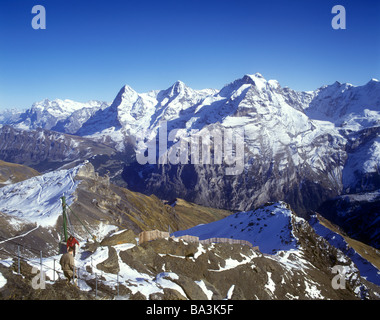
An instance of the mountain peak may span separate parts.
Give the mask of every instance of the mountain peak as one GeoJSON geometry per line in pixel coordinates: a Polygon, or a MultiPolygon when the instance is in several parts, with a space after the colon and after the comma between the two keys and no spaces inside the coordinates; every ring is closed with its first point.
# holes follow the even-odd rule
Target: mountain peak
{"type": "Polygon", "coordinates": [[[240,78],[226,85],[219,91],[219,95],[222,96],[227,97],[240,88],[245,85],[252,85],[259,89],[260,90],[265,87],[267,82],[260,73],[255,73],[257,74],[251,75],[247,74],[240,78]]]}
{"type": "Polygon", "coordinates": [[[266,81],[266,79],[261,75],[263,74],[257,73],[253,74],[254,75],[250,74],[246,74],[243,78],[244,79],[250,79],[254,81],[257,80],[266,81]]]}
{"type": "Polygon", "coordinates": [[[177,94],[184,91],[186,87],[185,83],[179,80],[177,80],[170,88],[170,94],[177,94]]]}
{"type": "Polygon", "coordinates": [[[257,78],[264,79],[265,81],[265,79],[262,74],[257,72],[258,73],[256,73],[253,75],[248,75],[253,78],[257,78]]]}
{"type": "Polygon", "coordinates": [[[126,85],[122,87],[114,100],[112,104],[114,107],[119,105],[125,100],[136,100],[138,96],[138,93],[128,85],[126,85]]]}
{"type": "Polygon", "coordinates": [[[47,98],[44,99],[36,102],[35,101],[32,105],[32,108],[35,107],[49,106],[50,105],[52,101],[51,101],[47,98]]]}
{"type": "Polygon", "coordinates": [[[181,85],[185,86],[184,82],[180,80],[178,80],[172,85],[181,85]]]}
{"type": "Polygon", "coordinates": [[[265,78],[259,73],[256,73],[253,75],[246,74],[243,78],[243,82],[247,84],[251,84],[261,90],[262,89],[266,87],[267,82],[265,78]]]}
{"type": "Polygon", "coordinates": [[[379,83],[380,81],[378,79],[372,78],[367,84],[379,83]]]}
{"type": "Polygon", "coordinates": [[[136,92],[133,88],[128,85],[126,85],[122,87],[120,91],[121,92],[128,94],[135,94],[136,92]]]}

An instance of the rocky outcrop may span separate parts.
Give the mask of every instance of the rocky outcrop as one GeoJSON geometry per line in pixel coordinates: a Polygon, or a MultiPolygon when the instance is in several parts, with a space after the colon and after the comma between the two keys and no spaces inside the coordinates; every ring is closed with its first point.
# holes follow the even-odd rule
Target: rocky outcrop
{"type": "Polygon", "coordinates": [[[114,234],[113,234],[109,237],[104,238],[101,242],[100,245],[105,246],[110,246],[128,243],[136,244],[136,237],[135,233],[131,230],[125,230],[114,234]]]}
{"type": "Polygon", "coordinates": [[[118,256],[115,249],[113,247],[109,246],[108,247],[108,258],[96,266],[98,269],[108,273],[116,274],[119,273],[120,270],[118,262],[118,256]]]}

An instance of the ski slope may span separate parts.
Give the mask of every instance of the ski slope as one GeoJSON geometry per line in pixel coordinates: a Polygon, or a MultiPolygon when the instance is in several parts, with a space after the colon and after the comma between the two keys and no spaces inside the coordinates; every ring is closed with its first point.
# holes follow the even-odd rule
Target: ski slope
{"type": "Polygon", "coordinates": [[[15,217],[30,223],[35,223],[39,226],[45,227],[54,226],[62,212],[61,202],[60,198],[65,194],[67,203],[70,206],[74,199],[74,193],[80,181],[75,181],[74,178],[82,165],[80,165],[74,168],[66,170],[60,170],[47,173],[43,175],[34,177],[18,183],[6,186],[0,189],[0,211],[12,217],[15,217]]]}

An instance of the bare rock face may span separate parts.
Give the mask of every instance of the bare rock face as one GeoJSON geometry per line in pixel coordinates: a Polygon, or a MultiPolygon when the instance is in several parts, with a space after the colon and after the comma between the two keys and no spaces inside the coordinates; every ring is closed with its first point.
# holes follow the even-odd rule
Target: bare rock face
{"type": "MultiPolygon", "coordinates": [[[[331,180],[328,174],[316,174],[309,168],[299,168],[290,162],[284,169],[269,160],[261,159],[254,163],[241,175],[231,176],[226,176],[223,167],[207,165],[170,165],[142,166],[138,164],[133,164],[125,167],[123,175],[130,189],[148,194],[152,193],[163,199],[183,198],[188,201],[212,207],[240,211],[254,209],[270,201],[281,199],[289,203],[300,216],[305,216],[309,210],[315,210],[326,200],[339,194],[342,189],[342,184],[337,180],[331,180]],[[140,176],[137,176],[136,172],[140,172],[140,176]]],[[[336,170],[341,166],[341,162],[331,163],[331,160],[326,158],[326,164],[332,172],[336,170]]],[[[284,159],[278,161],[287,162],[284,159]]]]}
{"type": "Polygon", "coordinates": [[[77,179],[90,179],[95,180],[99,178],[99,177],[95,172],[94,166],[91,164],[87,162],[85,165],[81,166],[77,172],[77,176],[76,174],[77,179]]]}
{"type": "Polygon", "coordinates": [[[108,251],[108,258],[102,262],[97,265],[97,268],[103,271],[108,273],[117,274],[120,270],[120,268],[118,262],[118,256],[115,249],[113,247],[109,246],[107,247],[108,251]]]}
{"type": "Polygon", "coordinates": [[[105,238],[101,241],[100,245],[105,246],[110,246],[128,243],[136,244],[136,237],[135,233],[131,230],[126,230],[119,233],[110,236],[105,238]]]}

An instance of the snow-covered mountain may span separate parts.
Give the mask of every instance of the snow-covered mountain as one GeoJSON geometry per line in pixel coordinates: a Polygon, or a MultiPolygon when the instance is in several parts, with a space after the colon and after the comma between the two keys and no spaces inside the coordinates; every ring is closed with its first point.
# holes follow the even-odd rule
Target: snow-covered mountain
{"type": "MultiPolygon", "coordinates": [[[[184,106],[178,115],[163,117],[167,122],[167,130],[182,129],[177,135],[177,139],[189,139],[193,130],[210,131],[216,128],[230,128],[235,131],[244,128],[244,169],[241,175],[226,178],[219,166],[189,166],[168,164],[164,167],[158,166],[127,166],[124,176],[130,187],[142,192],[155,193],[164,198],[183,197],[195,202],[215,206],[244,210],[278,199],[284,199],[297,209],[316,208],[320,202],[342,191],[342,170],[346,156],[344,149],[345,139],[331,122],[313,120],[306,115],[304,110],[316,96],[316,92],[297,92],[288,88],[282,88],[276,80],[267,81],[261,74],[247,75],[204,97],[193,94],[193,100],[198,102],[188,106],[190,99],[185,99],[186,103],[180,102],[184,106]],[[311,194],[319,194],[313,198],[311,194]]],[[[149,139],[155,139],[160,124],[158,115],[166,115],[175,99],[166,106],[163,112],[158,112],[152,117],[150,112],[144,121],[144,125],[139,132],[145,132],[145,143],[139,143],[142,153],[149,139]]],[[[184,86],[178,86],[183,92],[183,98],[191,91],[184,86]]],[[[136,125],[137,121],[132,119],[123,125],[128,126],[136,125]]]]}
{"type": "MultiPolygon", "coordinates": [[[[259,119],[252,119],[251,116],[257,113],[261,116],[267,115],[268,118],[273,113],[290,118],[292,122],[291,130],[307,130],[310,126],[307,117],[303,114],[303,110],[313,98],[314,92],[296,92],[288,88],[281,88],[278,82],[274,80],[266,81],[261,74],[247,75],[227,85],[220,90],[211,89],[199,90],[193,90],[180,81],[175,82],[169,89],[139,94],[127,85],[121,89],[108,111],[116,113],[118,122],[128,136],[142,137],[148,139],[152,137],[152,133],[156,133],[161,121],[168,121],[168,130],[175,129],[184,129],[188,132],[192,129],[200,130],[208,125],[219,123],[228,127],[241,126],[251,123],[256,123],[259,119]],[[302,114],[296,113],[294,117],[290,114],[295,110],[302,114]],[[286,110],[279,110],[285,105],[286,110]],[[270,108],[262,110],[266,105],[270,108]]],[[[80,133],[85,135],[85,129],[80,133]]],[[[104,128],[101,125],[99,131],[104,128]]],[[[111,121],[108,126],[112,125],[111,121]]]]}
{"type": "Polygon", "coordinates": [[[102,110],[98,112],[84,124],[77,134],[98,139],[102,139],[103,136],[110,137],[115,142],[118,149],[123,150],[125,146],[127,137],[134,139],[150,138],[156,133],[161,121],[167,121],[180,119],[187,109],[192,108],[207,96],[216,92],[216,90],[209,89],[201,90],[194,90],[188,87],[182,81],[178,81],[169,88],[165,90],[158,90],[140,94],[135,91],[128,85],[122,87],[110,107],[102,110]]]}
{"type": "Polygon", "coordinates": [[[83,124],[85,122],[97,111],[105,108],[109,105],[105,102],[92,100],[85,103],[76,102],[68,99],[63,100],[59,99],[54,100],[44,99],[44,100],[34,103],[31,108],[25,111],[11,112],[13,111],[7,111],[0,115],[0,124],[6,125],[7,124],[19,129],[32,130],[39,128],[72,134],[76,133],[83,124]]]}
{"type": "Polygon", "coordinates": [[[371,79],[367,84],[360,86],[353,86],[352,84],[335,82],[334,84],[322,87],[315,92],[315,97],[311,103],[305,107],[306,114],[311,118],[318,120],[329,121],[333,123],[338,127],[342,128],[349,132],[352,131],[358,131],[365,128],[377,126],[380,124],[380,102],[379,98],[380,86],[380,82],[375,79],[371,79]]]}
{"type": "MultiPolygon", "coordinates": [[[[179,197],[196,203],[214,207],[238,210],[251,210],[269,201],[283,200],[290,204],[299,214],[304,215],[310,210],[315,210],[325,201],[343,193],[366,192],[380,188],[379,170],[380,156],[378,124],[380,120],[379,108],[380,100],[379,81],[373,79],[363,86],[336,83],[308,92],[300,92],[281,86],[277,80],[266,80],[260,73],[244,76],[219,89],[193,90],[179,80],[167,89],[138,93],[127,85],[121,88],[111,105],[95,102],[82,106],[68,101],[44,102],[38,103],[21,115],[0,114],[0,124],[6,124],[31,130],[39,126],[44,128],[62,132],[70,132],[111,146],[118,151],[118,161],[110,160],[116,174],[123,170],[122,176],[130,189],[168,199],[179,197]],[[196,164],[168,163],[164,165],[140,164],[132,158],[137,154],[144,154],[150,141],[155,141],[164,123],[169,131],[177,129],[174,140],[168,142],[169,154],[176,154],[179,140],[189,142],[194,132],[206,133],[218,129],[232,129],[234,133],[244,131],[244,163],[240,174],[226,176],[226,170],[231,164],[215,164],[213,153],[210,164],[196,164]],[[66,103],[67,107],[63,108],[61,103],[66,103]]],[[[9,155],[10,143],[0,149],[0,154],[9,155]]],[[[106,170],[106,164],[101,167],[106,170]]]]}
{"type": "MultiPolygon", "coordinates": [[[[200,129],[209,124],[221,123],[226,126],[238,126],[275,116],[281,118],[284,124],[289,125],[286,132],[293,135],[296,129],[301,132],[306,131],[313,125],[322,126],[328,122],[339,128],[344,128],[350,132],[378,125],[380,103],[379,99],[380,81],[373,79],[361,87],[337,82],[309,92],[297,92],[287,87],[283,88],[276,80],[266,80],[260,73],[247,75],[228,84],[219,90],[213,89],[193,90],[179,80],[166,90],[156,90],[145,93],[138,93],[127,85],[122,87],[112,103],[93,101],[81,103],[70,100],[44,100],[33,104],[31,108],[23,112],[8,110],[0,113],[0,124],[7,124],[23,129],[33,129],[40,128],[67,133],[92,136],[112,127],[121,129],[122,133],[131,136],[146,134],[145,138],[149,138],[149,131],[155,130],[161,121],[172,122],[173,128],[200,129]],[[101,122],[97,127],[91,117],[101,122]]],[[[278,123],[268,123],[273,126],[278,123]]]]}

